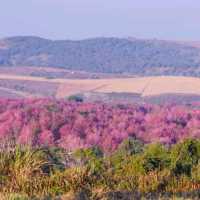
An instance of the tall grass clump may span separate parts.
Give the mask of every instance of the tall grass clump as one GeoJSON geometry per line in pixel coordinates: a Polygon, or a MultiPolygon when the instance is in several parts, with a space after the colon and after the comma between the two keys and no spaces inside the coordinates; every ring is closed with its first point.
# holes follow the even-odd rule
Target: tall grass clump
{"type": "Polygon", "coordinates": [[[11,144],[4,144],[0,151],[0,189],[1,193],[14,193],[27,195],[30,197],[44,196],[52,193],[52,183],[56,181],[51,179],[53,179],[52,172],[56,171],[55,164],[52,160],[51,156],[46,148],[34,148],[29,146],[15,145],[11,144]]]}
{"type": "Polygon", "coordinates": [[[4,200],[15,199],[24,200],[33,199],[37,200],[42,199],[46,200],[61,199],[118,199],[122,198],[129,199],[137,199],[146,198],[154,199],[162,197],[169,198],[175,197],[192,198],[200,198],[200,179],[199,175],[200,169],[200,140],[194,139],[188,139],[167,147],[159,143],[151,144],[144,144],[137,140],[130,138],[122,143],[117,150],[109,154],[104,154],[99,147],[82,148],[72,153],[66,151],[55,147],[35,147],[20,145],[12,143],[1,144],[0,153],[0,199],[4,200]]]}

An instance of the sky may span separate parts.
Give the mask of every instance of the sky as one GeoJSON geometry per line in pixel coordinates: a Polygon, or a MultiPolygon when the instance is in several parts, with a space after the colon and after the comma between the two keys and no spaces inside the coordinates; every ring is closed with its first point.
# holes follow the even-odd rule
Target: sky
{"type": "Polygon", "coordinates": [[[95,37],[122,37],[151,38],[174,40],[200,40],[200,0],[0,0],[0,22],[1,26],[0,31],[0,38],[23,35],[29,35],[42,37],[52,39],[75,39],[73,40],[95,37]]]}

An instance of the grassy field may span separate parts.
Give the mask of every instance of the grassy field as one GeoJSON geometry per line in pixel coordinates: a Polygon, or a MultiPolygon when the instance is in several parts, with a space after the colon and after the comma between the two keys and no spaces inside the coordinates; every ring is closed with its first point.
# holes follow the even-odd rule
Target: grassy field
{"type": "Polygon", "coordinates": [[[200,78],[187,77],[169,76],[147,77],[125,78],[114,78],[92,79],[75,79],[53,78],[49,78],[26,75],[2,74],[1,72],[0,77],[0,85],[2,90],[4,86],[6,90],[19,94],[22,92],[24,94],[21,96],[49,96],[45,88],[48,88],[50,96],[54,96],[58,98],[63,98],[74,94],[87,92],[112,93],[135,93],[139,94],[144,97],[149,96],[168,94],[177,94],[196,95],[200,95],[200,78]],[[38,86],[39,90],[36,90],[38,86]]]}
{"type": "Polygon", "coordinates": [[[143,96],[157,95],[170,93],[193,94],[200,94],[200,78],[176,77],[145,77],[143,78],[137,78],[115,79],[111,79],[89,80],[68,80],[70,81],[65,80],[65,85],[60,86],[60,91],[57,92],[58,97],[62,97],[62,95],[68,94],[68,88],[69,86],[73,87],[74,91],[72,92],[76,93],[80,91],[91,91],[109,93],[114,92],[139,93],[143,96]]]}

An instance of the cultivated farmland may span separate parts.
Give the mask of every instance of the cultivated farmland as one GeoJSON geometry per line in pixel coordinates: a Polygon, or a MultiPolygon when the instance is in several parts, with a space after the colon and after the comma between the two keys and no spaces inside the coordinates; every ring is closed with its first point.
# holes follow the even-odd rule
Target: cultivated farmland
{"type": "MultiPolygon", "coordinates": [[[[6,73],[0,73],[0,84],[1,90],[7,91],[1,94],[1,96],[6,97],[13,97],[16,93],[16,97],[45,97],[66,98],[72,95],[83,94],[93,94],[98,95],[102,94],[106,95],[110,94],[114,95],[114,94],[123,96],[124,94],[131,95],[136,95],[142,98],[148,98],[171,95],[182,96],[200,96],[200,78],[189,77],[171,76],[164,76],[142,77],[122,77],[118,78],[106,77],[96,79],[88,78],[81,79],[77,77],[75,78],[49,78],[41,76],[35,76],[24,74],[18,71],[15,75],[14,72],[10,74],[6,73]]],[[[129,97],[129,101],[132,101],[131,97],[129,97]]]]}

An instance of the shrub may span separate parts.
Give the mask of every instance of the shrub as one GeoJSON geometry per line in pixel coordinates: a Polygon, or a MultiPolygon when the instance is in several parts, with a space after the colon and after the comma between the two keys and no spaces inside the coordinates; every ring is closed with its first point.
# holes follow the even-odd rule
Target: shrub
{"type": "Polygon", "coordinates": [[[171,163],[172,161],[171,167],[176,176],[177,175],[185,174],[189,176],[191,175],[192,166],[193,166],[197,165],[200,158],[200,143],[198,140],[194,139],[188,139],[175,145],[173,147],[171,150],[171,163]]]}
{"type": "Polygon", "coordinates": [[[91,176],[89,168],[85,167],[77,167],[70,169],[66,170],[65,175],[67,181],[69,186],[69,190],[76,194],[77,193],[84,193],[89,197],[91,194],[92,196],[92,185],[95,184],[92,180],[92,176],[91,176]]]}
{"type": "Polygon", "coordinates": [[[93,147],[76,151],[73,156],[81,159],[85,159],[81,166],[77,163],[72,166],[62,165],[64,150],[55,148],[33,148],[24,146],[8,147],[2,148],[0,152],[0,193],[4,199],[45,199],[57,199],[61,196],[68,199],[72,197],[76,199],[95,199],[107,193],[126,192],[132,194],[138,193],[139,196],[155,194],[161,195],[166,192],[175,195],[179,193],[189,192],[189,193],[197,191],[192,197],[198,197],[198,190],[200,189],[198,148],[199,146],[198,140],[187,140],[176,145],[171,148],[167,149],[161,144],[155,144],[145,145],[143,152],[136,154],[123,156],[117,152],[109,155],[104,155],[98,147],[93,147]],[[185,162],[191,164],[191,177],[183,171],[179,174],[175,173],[173,165],[175,157],[183,165],[185,162]],[[183,152],[189,154],[184,157],[183,152]]]}
{"type": "Polygon", "coordinates": [[[157,170],[153,171],[152,171],[147,174],[143,175],[144,176],[139,176],[139,180],[138,181],[139,185],[138,188],[140,192],[144,193],[148,193],[157,192],[157,193],[161,192],[165,192],[165,190],[167,186],[168,180],[170,177],[170,172],[169,170],[155,171],[157,170]]]}
{"type": "Polygon", "coordinates": [[[200,183],[200,160],[197,165],[193,166],[191,176],[192,174],[192,179],[197,182],[200,183]]]}
{"type": "Polygon", "coordinates": [[[45,176],[45,172],[43,172],[43,169],[48,165],[48,161],[44,158],[43,153],[43,152],[38,149],[33,150],[28,147],[23,148],[19,147],[15,147],[14,151],[6,152],[8,151],[2,152],[1,153],[0,157],[1,163],[1,167],[5,166],[4,167],[4,168],[5,169],[1,168],[3,179],[2,186],[3,190],[11,192],[17,192],[19,191],[27,194],[32,195],[37,192],[42,177],[45,176]],[[34,189],[33,185],[35,185],[34,189]]]}
{"type": "Polygon", "coordinates": [[[137,188],[139,184],[139,177],[143,175],[144,175],[145,171],[142,164],[140,156],[128,156],[130,157],[126,157],[126,158],[121,164],[121,168],[116,169],[115,174],[115,176],[117,180],[117,189],[120,190],[133,191],[137,190],[137,188]]]}
{"type": "Polygon", "coordinates": [[[73,157],[78,160],[78,161],[81,165],[88,164],[88,163],[93,161],[97,161],[98,158],[102,158],[103,156],[103,154],[99,147],[95,146],[95,147],[88,148],[82,149],[84,148],[76,150],[73,154],[73,157]]]}
{"type": "Polygon", "coordinates": [[[147,172],[155,170],[161,170],[169,166],[170,165],[170,161],[168,152],[164,146],[158,143],[154,144],[151,144],[147,145],[144,151],[143,158],[143,164],[144,168],[147,172]]]}
{"type": "Polygon", "coordinates": [[[80,95],[72,95],[68,97],[68,100],[71,101],[79,102],[83,102],[83,97],[80,95]]]}
{"type": "Polygon", "coordinates": [[[0,151],[0,169],[1,177],[0,182],[1,186],[0,191],[7,193],[14,193],[25,194],[31,197],[37,196],[38,197],[45,196],[50,194],[54,195],[63,192],[65,188],[63,182],[64,177],[60,175],[56,180],[54,175],[60,173],[56,173],[56,170],[61,170],[59,162],[54,158],[57,156],[55,152],[53,153],[53,157],[50,153],[51,150],[40,148],[33,148],[26,146],[17,146],[12,149],[4,149],[0,151]],[[59,183],[55,181],[59,179],[59,183]],[[57,190],[54,189],[58,186],[57,190]]]}
{"type": "Polygon", "coordinates": [[[141,153],[143,152],[144,144],[143,142],[132,137],[128,137],[130,138],[125,139],[119,146],[117,150],[117,154],[118,153],[124,156],[129,156],[135,154],[141,153]]]}

